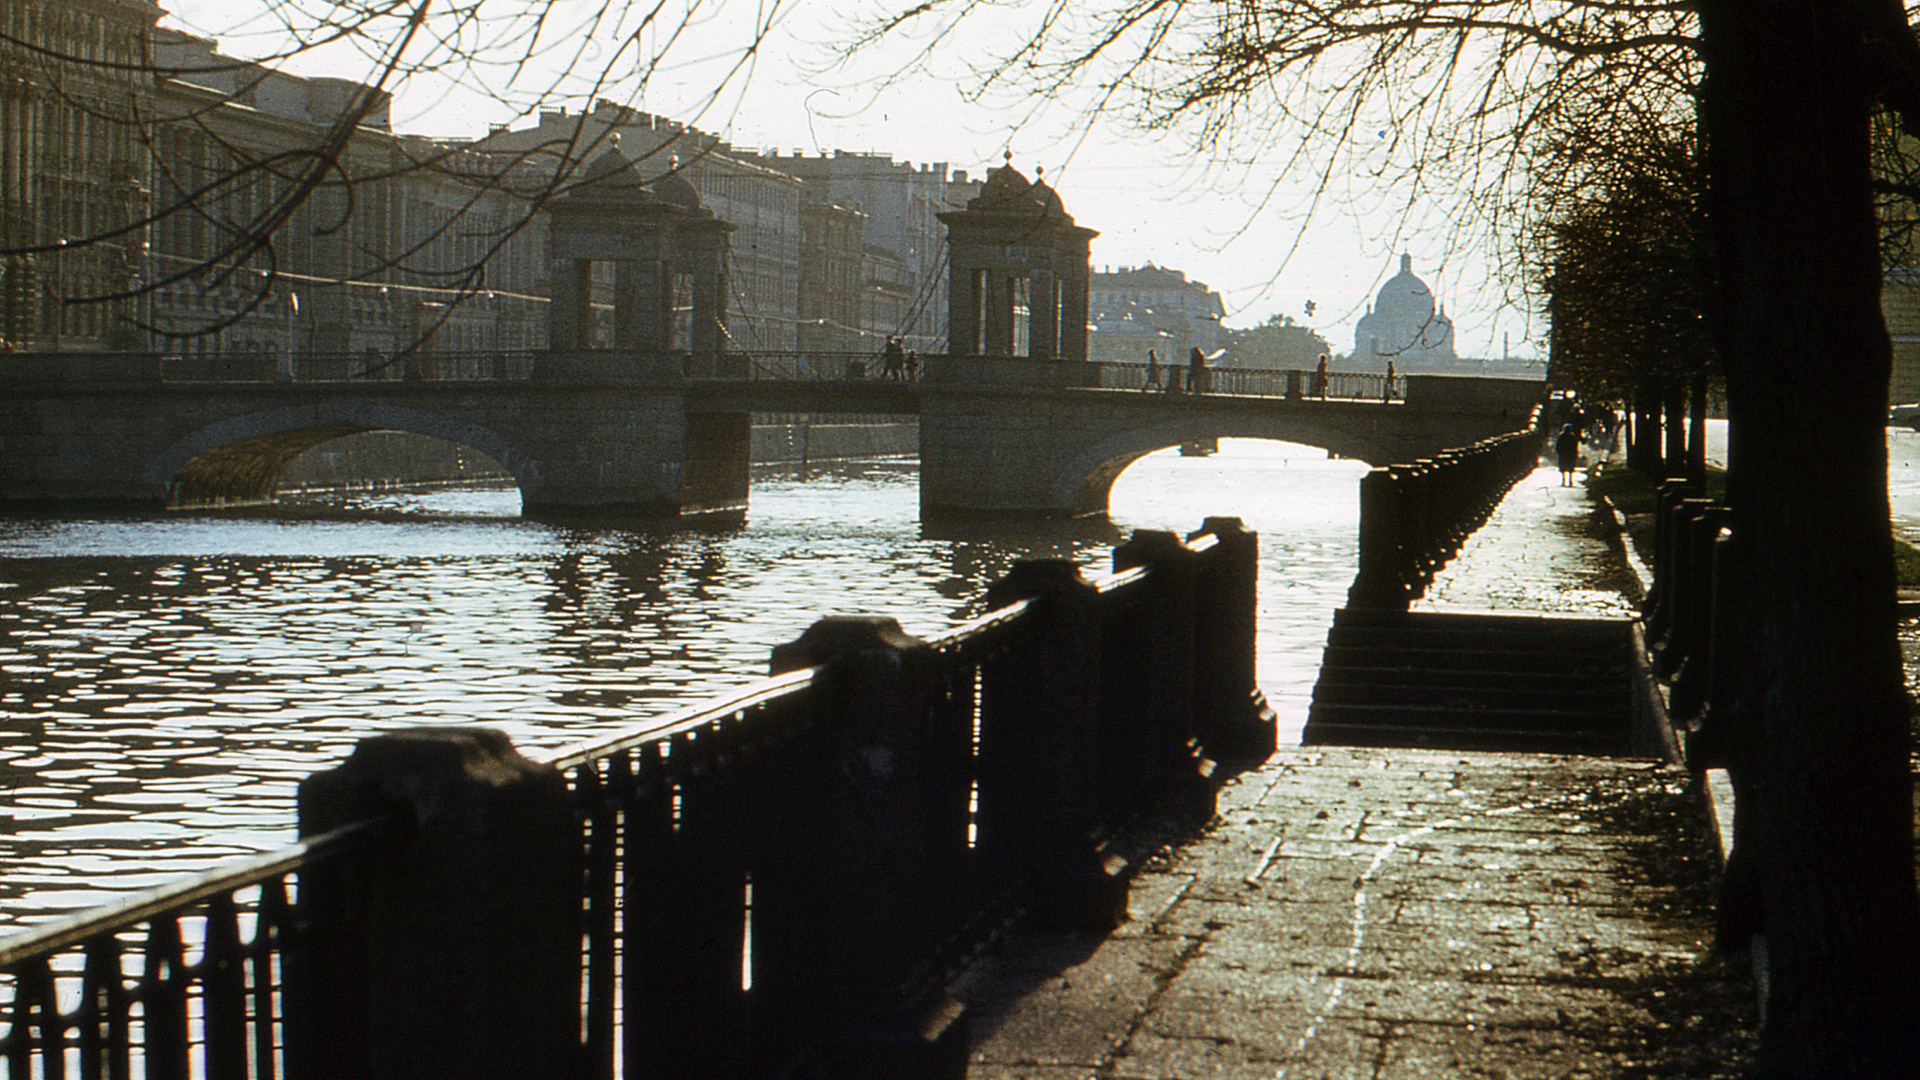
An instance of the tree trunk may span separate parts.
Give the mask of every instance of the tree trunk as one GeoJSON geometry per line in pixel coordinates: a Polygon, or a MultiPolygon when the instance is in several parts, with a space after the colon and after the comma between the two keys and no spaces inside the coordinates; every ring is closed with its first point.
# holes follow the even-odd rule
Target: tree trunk
{"type": "Polygon", "coordinates": [[[1741,871],[1755,885],[1772,978],[1762,1050],[1762,1075],[1878,1078],[1920,1075],[1920,901],[1915,891],[1908,706],[1897,642],[1883,427],[1891,352],[1878,304],[1880,271],[1869,184],[1867,63],[1857,29],[1870,0],[1809,4],[1777,0],[1704,0],[1700,5],[1711,220],[1718,282],[1713,328],[1726,378],[1730,424],[1728,494],[1750,608],[1734,653],[1752,659],[1726,730],[1749,732],[1752,741],[1732,753],[1742,790],[1741,871]]]}
{"type": "Polygon", "coordinates": [[[1693,376],[1689,391],[1688,416],[1688,446],[1685,471],[1688,479],[1699,486],[1701,491],[1705,492],[1706,462],[1706,449],[1705,426],[1709,377],[1704,371],[1693,376]]]}
{"type": "Polygon", "coordinates": [[[1630,466],[1656,482],[1664,476],[1660,449],[1659,394],[1651,384],[1643,383],[1634,392],[1630,408],[1632,422],[1628,452],[1628,462],[1630,466]]]}
{"type": "Polygon", "coordinates": [[[1686,382],[1676,379],[1664,387],[1661,399],[1665,441],[1664,453],[1665,477],[1672,479],[1681,479],[1685,477],[1688,458],[1687,435],[1686,382]]]}

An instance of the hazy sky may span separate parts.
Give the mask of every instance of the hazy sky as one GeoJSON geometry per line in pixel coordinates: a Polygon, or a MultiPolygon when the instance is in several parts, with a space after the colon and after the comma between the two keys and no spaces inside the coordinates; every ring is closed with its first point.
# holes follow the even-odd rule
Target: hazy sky
{"type": "MultiPolygon", "coordinates": [[[[915,163],[940,162],[979,175],[1011,149],[1014,165],[1030,178],[1042,170],[1079,223],[1100,231],[1091,251],[1095,269],[1152,263],[1184,271],[1224,295],[1230,326],[1245,327],[1281,313],[1322,333],[1338,352],[1352,349],[1354,324],[1405,251],[1456,322],[1456,347],[1463,356],[1539,355],[1524,313],[1509,307],[1473,252],[1449,251],[1446,208],[1429,205],[1408,212],[1394,192],[1373,191],[1356,179],[1368,173],[1369,131],[1334,152],[1347,158],[1328,188],[1276,174],[1278,161],[1225,168],[1179,133],[1154,140],[1115,120],[1087,124],[1084,100],[1039,101],[1014,95],[973,103],[963,96],[978,60],[1006,49],[1020,31],[1015,7],[941,49],[935,70],[885,87],[919,44],[912,36],[824,72],[830,43],[847,40],[847,13],[864,0],[674,0],[649,27],[607,15],[618,8],[596,0],[551,0],[537,39],[515,0],[487,0],[489,20],[458,32],[499,55],[537,54],[518,72],[497,64],[438,75],[413,75],[397,86],[393,120],[399,131],[477,138],[494,122],[521,126],[541,102],[581,108],[600,95],[694,125],[748,149],[872,151],[915,163]],[[740,62],[755,26],[773,24],[750,64],[740,62]],[[577,77],[554,99],[556,72],[572,69],[577,77]],[[637,73],[642,55],[658,58],[644,83],[637,73]],[[611,70],[605,86],[586,85],[611,70]]],[[[258,16],[266,0],[174,0],[174,22],[219,38],[226,52],[251,59],[285,46],[284,22],[258,16]]],[[[280,66],[302,74],[368,79],[371,61],[343,46],[296,57],[280,66]]],[[[434,63],[435,40],[418,34],[406,56],[434,63]]],[[[326,0],[291,0],[319,12],[326,0]]]]}

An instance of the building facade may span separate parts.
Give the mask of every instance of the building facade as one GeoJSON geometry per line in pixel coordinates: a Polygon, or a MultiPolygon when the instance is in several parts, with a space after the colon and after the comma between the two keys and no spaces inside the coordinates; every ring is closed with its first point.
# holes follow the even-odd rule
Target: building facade
{"type": "Polygon", "coordinates": [[[847,353],[870,350],[864,341],[861,293],[863,270],[863,214],[818,198],[806,198],[801,205],[802,240],[797,285],[801,321],[797,331],[797,349],[809,353],[847,353]]]}
{"type": "Polygon", "coordinates": [[[162,10],[147,0],[8,0],[0,5],[0,340],[20,350],[117,349],[138,345],[137,306],[129,294],[138,283],[145,245],[151,157],[138,119],[149,110],[155,81],[148,53],[150,35],[162,10]]]}
{"type": "Polygon", "coordinates": [[[1140,267],[1101,271],[1091,276],[1089,298],[1091,331],[1090,348],[1092,359],[1119,362],[1145,362],[1148,349],[1153,349],[1163,362],[1184,361],[1189,349],[1198,348],[1211,355],[1226,343],[1227,335],[1220,324],[1225,315],[1223,299],[1203,282],[1188,280],[1184,272],[1148,264],[1140,267]]]}
{"type": "Polygon", "coordinates": [[[544,229],[526,204],[488,172],[490,162],[459,147],[392,132],[387,97],[347,80],[302,78],[219,55],[209,40],[161,29],[155,57],[180,75],[160,83],[155,114],[156,178],[151,323],[167,351],[383,355],[405,348],[441,352],[520,350],[540,345],[545,314],[544,229]],[[336,154],[323,151],[338,135],[336,154]]]}
{"type": "MultiPolygon", "coordinates": [[[[962,209],[981,193],[981,182],[943,162],[917,165],[895,161],[887,155],[836,150],[811,157],[798,150],[788,157],[773,151],[758,158],[762,164],[802,180],[823,199],[863,214],[865,222],[864,243],[889,255],[911,275],[912,297],[897,321],[864,327],[868,344],[878,346],[888,335],[899,335],[916,351],[938,351],[945,343],[949,316],[946,236],[938,214],[962,209]]],[[[877,311],[887,306],[876,297],[869,306],[877,311]]]]}

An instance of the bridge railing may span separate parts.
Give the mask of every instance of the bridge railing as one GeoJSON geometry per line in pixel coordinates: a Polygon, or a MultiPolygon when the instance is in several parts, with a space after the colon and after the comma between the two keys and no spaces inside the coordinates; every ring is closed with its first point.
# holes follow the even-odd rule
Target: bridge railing
{"type": "MultiPolygon", "coordinates": [[[[1384,401],[1405,399],[1405,379],[1395,378],[1390,386],[1385,374],[1329,373],[1323,383],[1316,380],[1312,372],[1295,369],[1270,369],[1208,366],[1200,375],[1200,393],[1354,401],[1384,401]]],[[[1179,394],[1193,392],[1191,369],[1183,364],[1162,364],[1156,370],[1145,364],[1097,361],[1099,387],[1179,394]]]]}
{"type": "Polygon", "coordinates": [[[7,940],[0,954],[0,1074],[10,1080],[67,1075],[253,1077],[791,1076],[898,1077],[964,1077],[965,1015],[944,995],[953,975],[1019,917],[1101,932],[1125,915],[1127,868],[1152,850],[1133,846],[1128,822],[1171,805],[1193,823],[1211,814],[1210,759],[1261,759],[1273,750],[1273,723],[1253,684],[1255,537],[1234,519],[1211,519],[1190,539],[1144,530],[1114,552],[1116,572],[1089,582],[1066,560],[1027,561],[988,592],[989,613],[937,636],[913,639],[889,619],[828,618],[773,653],[775,676],[641,727],[526,759],[485,728],[423,728],[364,739],[346,762],[301,784],[302,845],[7,940]]]}
{"type": "Polygon", "coordinates": [[[427,352],[396,355],[376,353],[345,354],[295,353],[290,356],[256,352],[163,356],[160,363],[160,380],[167,382],[283,382],[308,383],[484,381],[521,381],[532,377],[535,353],[524,351],[427,352]]]}
{"type": "MultiPolygon", "coordinates": [[[[876,351],[852,352],[793,351],[750,351],[727,354],[738,362],[728,366],[730,376],[755,381],[837,381],[851,379],[876,379],[886,377],[884,356],[876,351]]],[[[916,356],[913,362],[917,370],[920,359],[916,356]]],[[[906,377],[904,364],[899,376],[906,377]]]]}
{"type": "MultiPolygon", "coordinates": [[[[1100,388],[1181,394],[1195,392],[1190,371],[1184,364],[1162,364],[1156,371],[1145,364],[1100,361],[1070,364],[1003,357],[947,357],[941,354],[914,355],[893,375],[887,374],[884,355],[876,351],[832,352],[798,350],[734,351],[702,359],[682,353],[637,355],[609,350],[588,350],[565,354],[520,349],[516,351],[441,351],[394,355],[375,351],[349,354],[246,352],[183,354],[141,353],[10,354],[0,359],[0,383],[360,383],[473,381],[518,382],[557,377],[596,377],[643,372],[650,378],[774,382],[812,382],[896,378],[963,385],[976,382],[1055,388],[1100,388]],[[939,372],[953,366],[958,373],[943,379],[939,372]]],[[[1323,380],[1310,371],[1209,366],[1200,375],[1199,393],[1323,400],[1387,402],[1405,400],[1409,382],[1403,377],[1331,371],[1323,380]]]]}

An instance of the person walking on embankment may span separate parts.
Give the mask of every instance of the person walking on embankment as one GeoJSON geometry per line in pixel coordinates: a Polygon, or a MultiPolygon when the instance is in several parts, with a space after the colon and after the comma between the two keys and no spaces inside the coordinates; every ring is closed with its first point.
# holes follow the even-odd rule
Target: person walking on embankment
{"type": "Polygon", "coordinates": [[[1561,486],[1572,486],[1574,473],[1579,463],[1581,440],[1579,431],[1574,423],[1566,423],[1562,428],[1555,441],[1555,451],[1558,467],[1562,475],[1561,486]]]}

